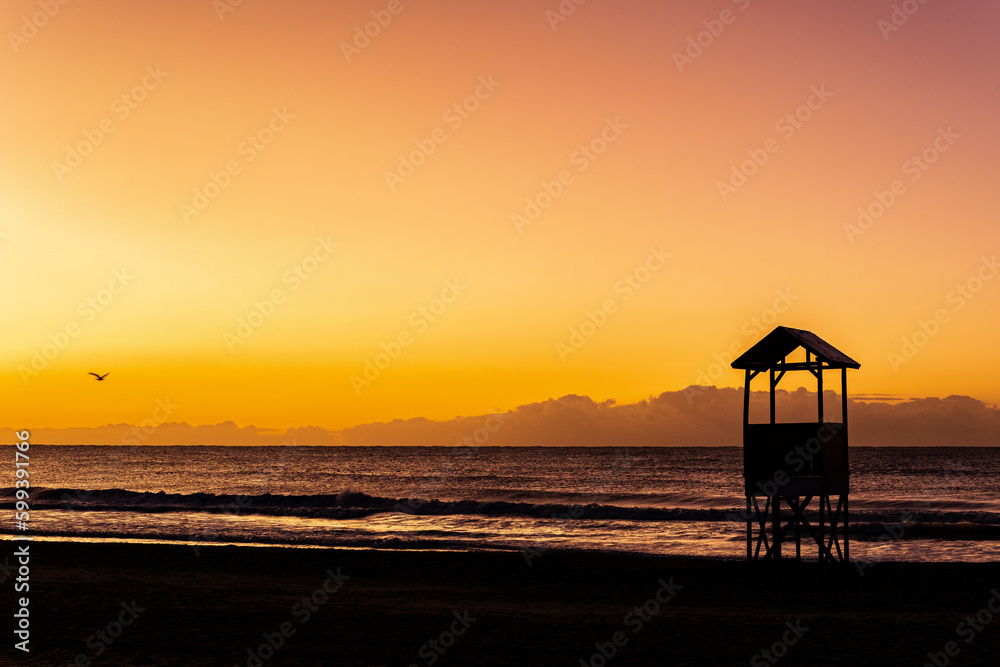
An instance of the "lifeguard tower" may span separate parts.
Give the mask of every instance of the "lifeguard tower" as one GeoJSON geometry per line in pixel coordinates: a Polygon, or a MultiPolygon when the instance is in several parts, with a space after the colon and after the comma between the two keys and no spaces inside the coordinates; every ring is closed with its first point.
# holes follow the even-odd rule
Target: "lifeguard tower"
{"type": "Polygon", "coordinates": [[[779,326],[734,361],[731,367],[745,370],[743,421],[744,470],[747,520],[747,560],[779,560],[782,555],[782,543],[794,535],[796,559],[801,560],[801,544],[803,531],[817,543],[819,562],[849,562],[848,513],[849,475],[847,400],[847,369],[858,369],[861,365],[809,331],[779,326]],[[816,422],[776,423],[775,394],[778,384],[787,371],[808,371],[816,378],[818,410],[816,422]],[[769,423],[750,423],[751,380],[763,372],[769,373],[769,423]],[[841,370],[841,422],[829,422],[824,419],[823,372],[841,370]],[[805,361],[793,361],[788,358],[802,347],[805,361]],[[814,498],[818,500],[818,512],[806,512],[814,498]],[[835,508],[831,497],[837,497],[835,508]]]}

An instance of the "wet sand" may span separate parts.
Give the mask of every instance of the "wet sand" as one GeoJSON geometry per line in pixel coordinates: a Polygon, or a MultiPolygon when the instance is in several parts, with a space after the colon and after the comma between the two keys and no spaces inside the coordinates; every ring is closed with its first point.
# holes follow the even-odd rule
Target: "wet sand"
{"type": "MultiPolygon", "coordinates": [[[[31,546],[31,653],[13,650],[13,575],[7,574],[4,582],[5,664],[44,665],[429,665],[925,665],[936,652],[939,665],[997,665],[1000,660],[1000,613],[994,621],[987,605],[1000,585],[1000,564],[876,564],[864,570],[789,563],[770,567],[737,562],[552,551],[534,556],[529,567],[523,553],[406,552],[202,546],[198,553],[186,546],[33,542],[31,546]]],[[[18,546],[6,540],[0,561],[18,546]]],[[[992,606],[1000,610],[1000,594],[992,606]]]]}

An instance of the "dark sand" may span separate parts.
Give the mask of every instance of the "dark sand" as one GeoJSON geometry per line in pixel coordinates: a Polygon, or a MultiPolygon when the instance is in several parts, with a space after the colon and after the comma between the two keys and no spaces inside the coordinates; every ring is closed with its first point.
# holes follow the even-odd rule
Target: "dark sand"
{"type": "MultiPolygon", "coordinates": [[[[4,665],[70,665],[81,654],[81,664],[166,665],[261,665],[247,653],[284,625],[290,635],[264,665],[428,665],[512,665],[604,665],[594,644],[611,642],[616,633],[621,644],[607,665],[772,665],[753,656],[786,636],[798,639],[776,665],[925,665],[928,652],[941,652],[951,640],[959,651],[949,665],[1000,665],[1000,617],[974,634],[957,634],[956,627],[965,617],[983,609],[1000,583],[1000,564],[876,564],[859,577],[857,569],[788,563],[777,567],[750,567],[744,563],[613,554],[546,552],[528,566],[522,553],[397,552],[202,546],[199,554],[184,546],[32,542],[31,547],[31,654],[12,650],[12,578],[4,580],[4,665]],[[303,596],[311,596],[337,570],[350,577],[304,620],[303,596]],[[683,588],[645,621],[632,610],[647,601],[670,579],[683,588]],[[99,629],[114,632],[125,601],[145,610],[108,645],[90,637],[99,629]],[[439,639],[451,644],[451,628],[463,631],[441,656],[426,644],[439,639]],[[787,631],[786,622],[801,622],[801,639],[787,631]],[[467,626],[455,620],[468,609],[467,626]]],[[[0,561],[18,545],[8,541],[0,561]]]]}

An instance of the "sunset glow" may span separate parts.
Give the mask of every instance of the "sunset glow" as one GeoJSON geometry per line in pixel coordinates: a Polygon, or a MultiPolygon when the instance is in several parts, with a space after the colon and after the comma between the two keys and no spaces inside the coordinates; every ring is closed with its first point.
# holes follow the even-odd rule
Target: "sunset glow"
{"type": "Polygon", "coordinates": [[[748,0],[588,2],[276,1],[68,2],[48,16],[36,0],[9,0],[0,14],[8,41],[0,69],[6,103],[2,105],[0,244],[4,427],[29,428],[139,424],[169,398],[174,422],[339,429],[368,422],[483,414],[573,393],[626,403],[693,385],[742,386],[731,360],[779,324],[813,331],[860,362],[850,391],[907,398],[958,394],[1000,404],[998,331],[1000,304],[997,157],[1000,153],[1000,6],[990,2],[930,2],[895,18],[892,2],[767,3],[748,0]],[[87,372],[111,373],[98,385],[87,372]]]}

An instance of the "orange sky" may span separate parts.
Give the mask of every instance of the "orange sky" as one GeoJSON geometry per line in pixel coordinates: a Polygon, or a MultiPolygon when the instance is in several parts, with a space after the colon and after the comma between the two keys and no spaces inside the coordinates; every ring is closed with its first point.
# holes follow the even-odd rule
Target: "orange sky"
{"type": "Polygon", "coordinates": [[[0,188],[0,290],[3,426],[27,428],[139,423],[169,397],[173,421],[341,428],[368,421],[478,414],[571,393],[628,402],[700,382],[737,387],[743,378],[727,362],[777,324],[812,330],[861,362],[850,389],[909,397],[963,394],[1000,403],[998,321],[996,156],[1000,154],[1000,6],[993,2],[929,3],[893,20],[893,2],[818,3],[589,1],[562,18],[557,1],[246,1],[223,13],[224,0],[70,2],[48,17],[37,1],[8,0],[0,11],[6,46],[0,61],[0,188]],[[859,206],[878,215],[858,227],[859,206]],[[98,385],[87,371],[112,372],[98,385]]]}

